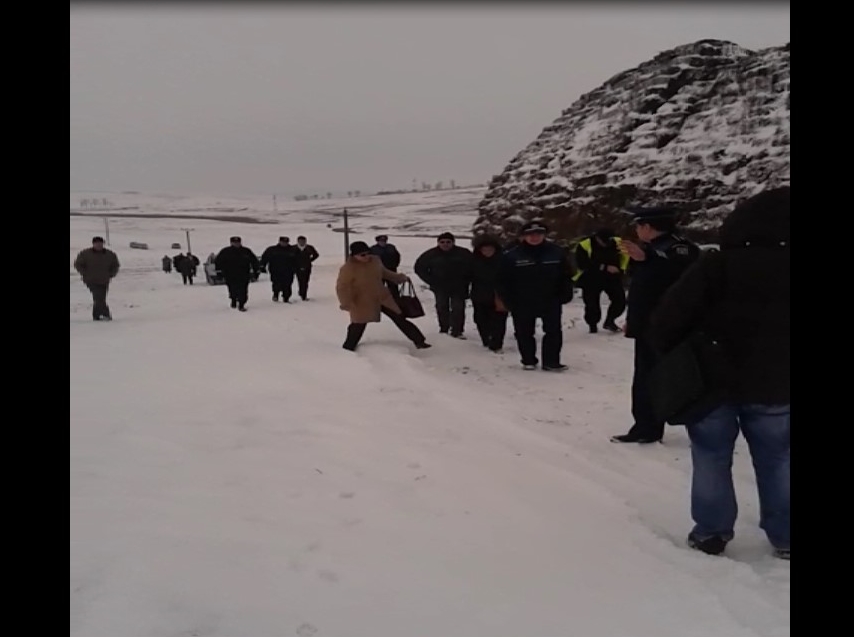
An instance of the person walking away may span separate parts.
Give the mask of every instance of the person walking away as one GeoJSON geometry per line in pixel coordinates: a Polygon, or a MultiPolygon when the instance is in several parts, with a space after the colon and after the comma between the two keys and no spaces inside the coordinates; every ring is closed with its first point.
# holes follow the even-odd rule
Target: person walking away
{"type": "Polygon", "coordinates": [[[185,257],[186,256],[182,253],[177,254],[172,260],[173,266],[176,272],[181,273],[181,264],[185,257]]]}
{"type": "Polygon", "coordinates": [[[786,186],[761,192],[738,205],[724,220],[720,230],[720,251],[707,253],[667,290],[651,318],[649,339],[660,352],[667,352],[699,328],[719,344],[726,372],[710,375],[720,386],[711,388],[721,400],[710,414],[686,425],[691,445],[692,469],[691,514],[695,524],[687,539],[690,546],[708,554],[721,554],[732,539],[738,510],[732,475],[734,448],[739,433],[744,435],[752,458],[759,498],[759,522],[778,558],[790,559],[790,271],[790,188],[786,186]]]}
{"type": "Polygon", "coordinates": [[[471,283],[473,254],[467,249],[455,245],[455,237],[451,232],[445,232],[437,237],[437,246],[426,251],[419,256],[414,265],[415,273],[429,286],[435,297],[435,305],[440,333],[447,333],[456,338],[464,339],[465,311],[471,283]]]}
{"type": "Polygon", "coordinates": [[[350,257],[340,269],[336,283],[336,292],[341,310],[349,312],[350,322],[343,348],[350,351],[355,351],[369,322],[379,322],[382,314],[387,316],[406,337],[415,344],[416,349],[425,349],[431,347],[418,327],[404,317],[383,280],[390,280],[400,284],[409,281],[408,276],[390,271],[383,266],[379,258],[371,253],[368,244],[357,240],[349,246],[350,257]]]}
{"type": "Polygon", "coordinates": [[[117,274],[120,268],[120,264],[116,254],[112,251],[106,248],[102,237],[96,235],[92,240],[92,246],[79,252],[74,262],[74,268],[80,275],[83,282],[87,287],[92,295],[93,301],[93,320],[112,320],[111,313],[106,301],[110,282],[117,274]]]}
{"type": "Polygon", "coordinates": [[[574,291],[571,266],[566,252],[554,243],[545,239],[549,229],[542,222],[532,221],[521,227],[519,243],[503,254],[497,284],[499,298],[512,315],[515,335],[523,369],[536,370],[539,361],[536,355],[535,331],[537,318],[541,321],[544,335],[542,341],[542,369],[546,371],[564,371],[568,367],[561,362],[562,343],[562,306],[572,300],[574,291]]]}
{"type": "Polygon", "coordinates": [[[171,273],[172,269],[172,259],[168,255],[164,255],[162,259],[162,270],[166,273],[171,273]]]}
{"type": "Polygon", "coordinates": [[[471,293],[473,312],[473,318],[483,345],[494,352],[502,352],[508,314],[497,294],[496,288],[501,262],[501,242],[495,237],[484,234],[473,239],[473,263],[471,293]]]}
{"type": "Polygon", "coordinates": [[[298,285],[298,294],[303,301],[308,300],[308,288],[311,276],[313,262],[319,257],[319,254],[313,245],[307,244],[306,236],[299,236],[297,239],[296,254],[297,267],[296,274],[298,285]]]}
{"type": "Polygon", "coordinates": [[[257,278],[260,267],[257,257],[252,250],[247,247],[243,246],[241,237],[233,235],[230,239],[230,244],[220,251],[215,260],[216,269],[221,272],[226,283],[231,301],[231,308],[236,308],[245,313],[248,300],[248,290],[250,281],[253,276],[257,278]]]}
{"type": "Polygon", "coordinates": [[[279,237],[278,243],[268,247],[262,254],[260,262],[260,271],[267,270],[270,274],[272,289],[272,300],[277,303],[281,293],[283,302],[288,303],[292,294],[293,282],[297,267],[297,259],[296,248],[290,244],[289,237],[279,237]]]}
{"type": "Polygon", "coordinates": [[[197,268],[199,264],[199,260],[196,256],[189,252],[179,261],[179,271],[182,277],[183,283],[185,285],[193,285],[193,280],[197,272],[197,268]]]}
{"type": "MultiPolygon", "coordinates": [[[[397,272],[399,266],[401,261],[401,256],[395,245],[388,242],[388,236],[384,234],[375,237],[375,243],[370,249],[372,254],[379,257],[384,267],[391,272],[397,272]]],[[[399,285],[390,280],[385,282],[393,297],[397,300],[400,296],[399,285]]]]}
{"type": "Polygon", "coordinates": [[[621,251],[622,240],[609,228],[601,228],[578,243],[575,252],[577,271],[574,278],[576,286],[581,288],[584,307],[584,321],[588,326],[590,334],[598,332],[598,324],[602,317],[600,302],[601,294],[605,293],[609,301],[609,305],[602,328],[614,333],[621,331],[616,321],[626,309],[626,297],[624,285],[624,277],[629,261],[628,255],[621,251]]]}
{"type": "Polygon", "coordinates": [[[628,267],[630,281],[625,336],[634,340],[634,366],[631,393],[631,409],[634,422],[628,433],[611,437],[611,442],[648,444],[661,441],[666,423],[656,416],[651,401],[648,385],[649,376],[658,359],[647,334],[652,313],[664,294],[699,256],[700,250],[698,246],[676,234],[678,211],[670,207],[635,208],[633,222],[640,244],[624,239],[622,247],[631,260],[628,267]]]}

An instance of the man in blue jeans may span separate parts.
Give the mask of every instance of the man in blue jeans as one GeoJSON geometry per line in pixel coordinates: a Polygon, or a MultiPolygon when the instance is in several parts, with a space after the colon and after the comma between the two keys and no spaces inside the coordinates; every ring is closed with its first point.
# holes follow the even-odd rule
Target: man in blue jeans
{"type": "Polygon", "coordinates": [[[687,538],[690,546],[711,555],[721,554],[734,535],[737,507],[732,475],[734,445],[740,431],[744,436],[752,457],[760,503],[760,524],[779,558],[790,558],[790,192],[788,186],[763,191],[740,204],[723,222],[720,232],[721,251],[704,255],[666,293],[652,316],[649,338],[658,351],[668,351],[698,327],[718,341],[727,373],[719,376],[713,392],[720,397],[715,409],[700,419],[686,424],[691,443],[693,468],[691,510],[695,525],[687,538]]]}

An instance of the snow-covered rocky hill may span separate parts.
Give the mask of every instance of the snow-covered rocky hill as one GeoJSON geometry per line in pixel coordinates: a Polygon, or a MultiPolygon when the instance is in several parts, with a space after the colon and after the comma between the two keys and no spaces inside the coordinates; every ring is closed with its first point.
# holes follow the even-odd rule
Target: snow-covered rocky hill
{"type": "Polygon", "coordinates": [[[622,227],[627,217],[622,211],[629,204],[674,204],[684,209],[688,235],[700,240],[714,241],[719,222],[738,200],[766,188],[789,183],[790,171],[790,45],[752,51],[723,40],[703,40],[666,51],[637,67],[614,76],[598,88],[582,96],[511,161],[501,174],[494,176],[480,205],[473,232],[513,233],[523,221],[535,217],[546,218],[561,237],[571,238],[603,223],[622,227]]]}

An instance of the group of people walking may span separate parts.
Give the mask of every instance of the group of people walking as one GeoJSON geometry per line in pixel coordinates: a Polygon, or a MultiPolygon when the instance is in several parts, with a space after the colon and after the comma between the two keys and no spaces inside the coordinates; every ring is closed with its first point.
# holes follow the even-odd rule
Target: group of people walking
{"type": "MultiPolygon", "coordinates": [[[[737,507],[731,470],[737,434],[745,435],[753,460],[760,500],[760,523],[779,558],[790,560],[790,388],[789,345],[790,327],[789,186],[765,191],[744,201],[726,218],[721,229],[721,248],[702,257],[699,246],[677,234],[677,209],[652,207],[632,210],[636,240],[622,239],[605,227],[578,242],[573,269],[567,251],[547,239],[548,227],[536,221],[525,224],[513,245],[503,246],[495,237],[476,236],[471,251],[457,245],[451,232],[438,235],[437,244],[415,260],[414,271],[433,291],[439,332],[464,339],[466,300],[471,300],[475,322],[484,347],[500,352],[510,316],[523,368],[562,372],[562,307],[573,299],[574,285],[581,286],[585,321],[590,333],[597,333],[602,316],[600,301],[603,292],[609,301],[602,328],[634,340],[634,366],[631,391],[631,411],[634,422],[627,433],[610,437],[614,443],[648,444],[662,441],[667,420],[653,398],[653,376],[666,353],[700,330],[719,349],[721,370],[702,369],[705,384],[699,404],[704,408],[671,423],[685,425],[691,442],[693,469],[691,511],[695,524],[687,538],[690,547],[711,555],[721,554],[733,538],[737,507]],[[544,332],[539,359],[534,334],[538,319],[544,332]],[[626,311],[624,330],[615,322],[626,311]]],[[[350,246],[350,259],[340,268],[336,289],[341,308],[351,314],[344,349],[355,350],[368,322],[376,322],[385,314],[419,348],[429,347],[422,332],[402,314],[388,285],[396,286],[409,279],[385,266],[380,257],[387,251],[357,241],[350,246]]]]}
{"type": "Polygon", "coordinates": [[[230,240],[230,245],[222,249],[214,259],[215,268],[223,277],[227,285],[232,308],[245,312],[248,299],[248,290],[250,281],[258,279],[260,273],[269,271],[272,289],[272,301],[289,303],[293,293],[293,284],[296,277],[299,297],[307,302],[313,262],[320,256],[317,250],[307,242],[306,236],[298,236],[296,245],[291,245],[289,236],[280,236],[277,243],[265,249],[260,260],[251,249],[243,245],[241,236],[232,236],[230,240]]]}
{"type": "Polygon", "coordinates": [[[200,264],[198,257],[188,251],[186,255],[181,253],[171,258],[166,254],[162,259],[162,270],[166,273],[171,273],[173,268],[182,276],[183,285],[193,285],[193,281],[197,273],[197,269],[200,264]]]}
{"type": "MultiPolygon", "coordinates": [[[[437,237],[437,244],[417,257],[413,271],[433,292],[439,333],[464,340],[467,302],[471,301],[474,323],[484,348],[501,353],[510,317],[522,365],[527,370],[564,371],[562,307],[573,300],[575,286],[580,287],[588,332],[622,332],[635,343],[631,396],[632,425],[626,433],[611,437],[612,442],[645,444],[661,442],[667,423],[685,425],[691,442],[693,473],[690,510],[695,523],[687,539],[690,546],[709,554],[720,554],[733,538],[737,507],[732,478],[732,462],[737,435],[744,434],[753,459],[760,501],[760,523],[779,558],[790,557],[790,254],[790,192],[788,186],[764,191],[742,202],[724,221],[720,231],[720,250],[702,255],[698,246],[677,234],[676,209],[650,208],[632,210],[636,241],[619,237],[605,227],[578,241],[572,266],[569,252],[546,238],[550,229],[540,221],[526,223],[510,246],[489,235],[475,236],[471,250],[457,245],[454,235],[446,231],[437,237]],[[719,350],[716,373],[704,373],[704,409],[672,423],[654,403],[653,375],[667,353],[700,332],[719,350]],[[544,335],[538,355],[535,333],[538,320],[544,335]],[[603,322],[600,301],[603,292],[609,299],[603,322]],[[623,329],[616,322],[624,311],[627,315],[623,329]]],[[[422,331],[402,312],[399,286],[412,280],[398,270],[402,256],[386,235],[378,235],[373,246],[359,240],[349,245],[349,257],[337,274],[336,292],[340,308],[350,314],[343,349],[356,351],[367,325],[386,316],[419,350],[431,347],[422,331]]],[[[295,277],[300,298],[307,300],[312,265],[319,255],[301,236],[294,247],[286,236],[265,250],[260,259],[235,235],[213,260],[227,283],[232,308],[246,311],[249,283],[265,270],[270,272],[273,300],[289,302],[295,277]]],[[[109,284],[121,267],[117,257],[97,235],[73,263],[93,297],[93,320],[112,319],[106,300],[109,284]]],[[[199,260],[189,253],[170,260],[190,284],[199,260]]]]}

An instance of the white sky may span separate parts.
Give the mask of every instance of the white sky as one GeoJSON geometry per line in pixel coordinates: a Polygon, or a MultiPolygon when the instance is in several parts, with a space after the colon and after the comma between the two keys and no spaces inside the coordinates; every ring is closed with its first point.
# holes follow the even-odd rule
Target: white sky
{"type": "Polygon", "coordinates": [[[70,190],[172,192],[182,194],[284,194],[408,188],[413,181],[484,183],[577,98],[619,72],[638,65],[663,50],[703,38],[727,39],[752,49],[784,44],[790,37],[789,3],[643,4],[584,4],[435,6],[348,5],[194,4],[192,5],[73,3],[70,12],[70,190]]]}

